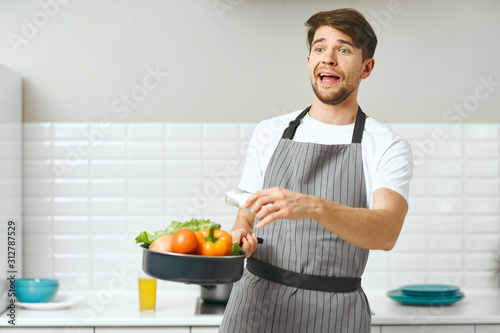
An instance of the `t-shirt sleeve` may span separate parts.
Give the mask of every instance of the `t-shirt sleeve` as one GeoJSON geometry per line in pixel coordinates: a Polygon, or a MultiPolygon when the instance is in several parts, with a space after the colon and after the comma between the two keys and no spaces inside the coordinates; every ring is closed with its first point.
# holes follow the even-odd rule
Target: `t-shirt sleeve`
{"type": "Polygon", "coordinates": [[[382,155],[377,166],[372,186],[373,193],[377,188],[387,188],[400,194],[408,203],[409,195],[409,188],[410,182],[413,172],[413,158],[410,144],[406,140],[399,138],[391,143],[382,155]]]}

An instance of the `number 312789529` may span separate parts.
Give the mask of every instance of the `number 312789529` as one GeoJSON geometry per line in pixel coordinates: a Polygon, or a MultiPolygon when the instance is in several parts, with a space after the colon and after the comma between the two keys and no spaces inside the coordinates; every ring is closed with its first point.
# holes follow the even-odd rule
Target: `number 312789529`
{"type": "Polygon", "coordinates": [[[16,260],[15,250],[16,240],[16,226],[14,221],[10,221],[8,222],[7,235],[7,242],[8,248],[7,246],[8,254],[7,252],[8,258],[8,266],[11,270],[15,268],[16,260]]]}

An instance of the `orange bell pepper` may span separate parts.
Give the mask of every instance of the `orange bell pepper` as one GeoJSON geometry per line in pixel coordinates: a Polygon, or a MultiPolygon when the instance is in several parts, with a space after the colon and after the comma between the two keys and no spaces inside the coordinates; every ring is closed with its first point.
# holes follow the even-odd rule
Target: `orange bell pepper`
{"type": "Polygon", "coordinates": [[[230,234],[223,230],[219,229],[219,226],[212,226],[211,228],[203,229],[197,232],[196,233],[199,243],[197,254],[207,256],[231,256],[233,244],[232,243],[232,238],[230,234]]]}

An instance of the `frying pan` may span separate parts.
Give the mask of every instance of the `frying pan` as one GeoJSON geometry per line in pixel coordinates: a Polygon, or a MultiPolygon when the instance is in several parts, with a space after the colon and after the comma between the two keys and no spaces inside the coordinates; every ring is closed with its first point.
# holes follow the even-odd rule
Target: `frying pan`
{"type": "MultiPolygon", "coordinates": [[[[184,283],[206,285],[232,283],[238,281],[241,277],[243,273],[245,254],[230,256],[209,256],[193,255],[174,253],[156,252],[148,249],[149,244],[142,244],[143,250],[143,271],[147,274],[158,279],[184,283]]],[[[264,242],[260,238],[259,243],[264,242]]]]}

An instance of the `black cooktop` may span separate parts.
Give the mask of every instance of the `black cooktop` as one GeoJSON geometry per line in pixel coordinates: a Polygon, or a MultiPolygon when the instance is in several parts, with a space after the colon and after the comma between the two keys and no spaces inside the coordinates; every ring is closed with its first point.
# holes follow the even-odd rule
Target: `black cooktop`
{"type": "Polygon", "coordinates": [[[223,315],[225,308],[227,303],[215,302],[204,301],[203,299],[199,298],[198,298],[196,303],[196,307],[195,314],[198,315],[223,315]]]}

